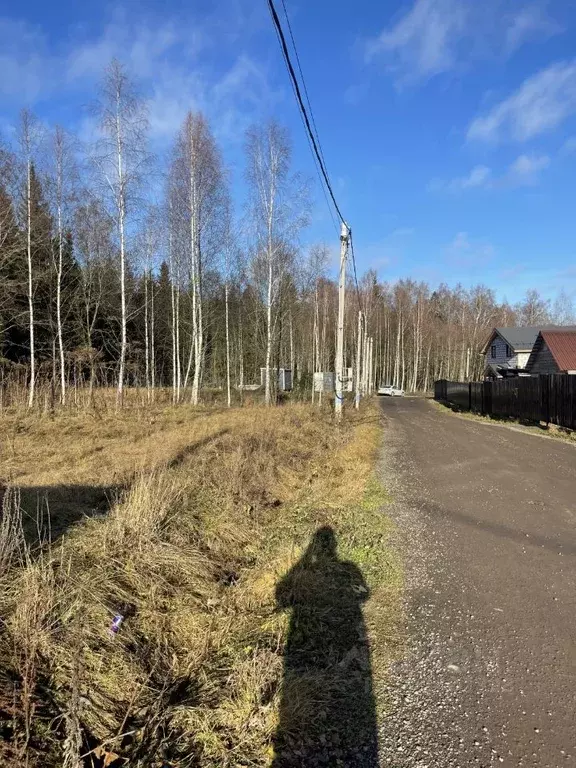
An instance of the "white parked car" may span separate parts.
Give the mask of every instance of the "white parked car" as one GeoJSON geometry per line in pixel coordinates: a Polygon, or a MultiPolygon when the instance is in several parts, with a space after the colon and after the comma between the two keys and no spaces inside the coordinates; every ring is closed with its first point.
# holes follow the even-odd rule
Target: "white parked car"
{"type": "Polygon", "coordinates": [[[391,397],[398,396],[404,396],[404,390],[394,386],[390,384],[386,384],[378,388],[378,395],[391,396],[391,397]]]}

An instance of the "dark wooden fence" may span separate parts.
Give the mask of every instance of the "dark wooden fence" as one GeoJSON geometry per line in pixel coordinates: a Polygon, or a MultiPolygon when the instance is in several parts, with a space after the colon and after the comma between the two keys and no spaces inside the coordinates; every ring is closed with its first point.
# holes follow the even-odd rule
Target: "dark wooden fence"
{"type": "Polygon", "coordinates": [[[481,414],[500,417],[508,417],[527,421],[551,423],[565,428],[576,429],[576,376],[562,374],[533,377],[524,377],[500,379],[492,381],[463,383],[444,380],[435,382],[435,399],[456,405],[463,410],[473,411],[481,414]]]}

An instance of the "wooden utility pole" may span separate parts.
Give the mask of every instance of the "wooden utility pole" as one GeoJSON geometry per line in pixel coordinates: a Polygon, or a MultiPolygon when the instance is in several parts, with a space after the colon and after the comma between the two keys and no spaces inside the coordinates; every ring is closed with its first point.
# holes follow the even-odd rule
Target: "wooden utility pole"
{"type": "Polygon", "coordinates": [[[355,408],[359,409],[361,394],[361,367],[362,345],[362,313],[359,309],[358,316],[357,345],[356,362],[355,391],[355,408]]]}
{"type": "Polygon", "coordinates": [[[343,407],[343,382],[344,362],[343,358],[344,342],[345,293],[346,269],[346,263],[350,231],[346,223],[342,221],[340,238],[341,244],[339,280],[339,293],[338,316],[337,341],[335,368],[335,412],[337,420],[341,420],[343,407]]]}

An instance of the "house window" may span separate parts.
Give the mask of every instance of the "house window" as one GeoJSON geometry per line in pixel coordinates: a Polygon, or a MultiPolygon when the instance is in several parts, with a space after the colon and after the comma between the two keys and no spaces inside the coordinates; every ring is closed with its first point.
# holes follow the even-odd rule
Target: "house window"
{"type": "Polygon", "coordinates": [[[512,351],[510,346],[508,345],[506,345],[506,357],[508,358],[512,357],[512,351]]]}
{"type": "Polygon", "coordinates": [[[496,345],[491,345],[491,358],[494,359],[496,358],[496,345]]]}

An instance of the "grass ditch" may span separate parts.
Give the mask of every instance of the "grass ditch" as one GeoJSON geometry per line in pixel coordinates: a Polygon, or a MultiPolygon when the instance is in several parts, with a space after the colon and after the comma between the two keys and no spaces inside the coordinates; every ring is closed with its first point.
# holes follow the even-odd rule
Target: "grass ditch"
{"type": "Polygon", "coordinates": [[[481,423],[504,426],[534,435],[563,441],[576,446],[576,431],[543,422],[539,422],[515,419],[514,417],[502,417],[494,415],[483,415],[479,413],[464,410],[455,404],[441,401],[430,400],[436,408],[444,412],[450,411],[454,415],[481,423]]]}
{"type": "Polygon", "coordinates": [[[115,487],[116,500],[107,514],[85,518],[61,531],[58,541],[27,545],[17,491],[5,492],[0,541],[0,760],[1,764],[77,768],[88,766],[289,766],[328,758],[328,765],[358,765],[375,744],[380,686],[402,643],[400,609],[401,567],[387,544],[391,525],[381,510],[387,495],[375,479],[374,464],[381,436],[378,412],[370,404],[337,430],[327,414],[303,405],[204,412],[162,408],[145,419],[136,416],[61,424],[48,420],[28,425],[11,451],[11,475],[25,486],[115,487]],[[66,460],[53,447],[60,428],[69,429],[67,441],[60,440],[66,460]],[[116,635],[109,631],[115,614],[125,617],[116,635]]]}

